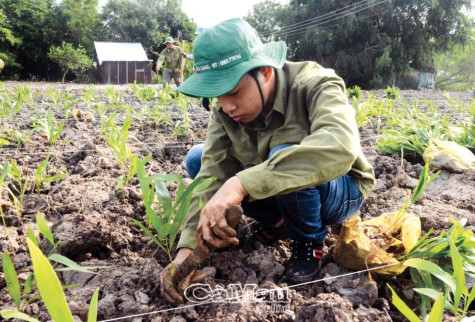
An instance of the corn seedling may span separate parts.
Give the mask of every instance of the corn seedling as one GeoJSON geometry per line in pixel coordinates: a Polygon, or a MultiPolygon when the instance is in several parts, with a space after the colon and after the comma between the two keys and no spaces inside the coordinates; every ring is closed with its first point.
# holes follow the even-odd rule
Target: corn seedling
{"type": "MultiPolygon", "coordinates": [[[[17,309],[15,310],[4,310],[0,311],[0,315],[6,319],[21,319],[27,321],[39,321],[22,312],[26,304],[42,298],[53,320],[58,321],[72,321],[69,317],[69,310],[63,290],[77,285],[71,285],[63,287],[60,283],[55,271],[49,260],[65,265],[66,268],[55,270],[75,270],[87,273],[94,273],[88,269],[98,267],[82,267],[65,257],[58,254],[53,254],[60,242],[55,242],[46,221],[39,211],[36,216],[36,222],[41,234],[54,246],[47,257],[41,252],[35,235],[30,227],[28,227],[28,233],[27,242],[33,264],[34,274],[30,274],[25,281],[22,295],[19,279],[9,254],[5,251],[3,255],[3,269],[8,291],[17,309]],[[34,295],[36,288],[39,290],[40,295],[34,295]]],[[[98,288],[93,295],[90,306],[89,317],[88,321],[96,321],[97,315],[98,288]]]]}
{"type": "Polygon", "coordinates": [[[126,118],[120,130],[116,127],[112,119],[109,120],[108,127],[106,131],[106,141],[111,148],[114,152],[114,157],[120,165],[123,174],[127,173],[127,168],[129,160],[131,153],[127,146],[128,136],[128,130],[132,123],[132,121],[130,118],[126,118]]]}
{"type": "MultiPolygon", "coordinates": [[[[129,162],[130,163],[128,167],[128,172],[126,175],[125,173],[117,178],[117,181],[119,186],[123,191],[125,187],[125,183],[126,183],[136,175],[137,171],[137,160],[140,160],[139,158],[134,156],[130,153],[128,156],[129,162]]],[[[142,159],[141,161],[144,165],[149,161],[152,156],[151,154],[142,159]]]]}
{"type": "Polygon", "coordinates": [[[9,168],[8,172],[8,176],[13,182],[11,186],[6,186],[7,191],[9,192],[13,200],[15,208],[20,219],[23,210],[23,201],[26,191],[28,184],[29,178],[28,174],[24,179],[21,170],[17,166],[14,160],[11,159],[9,168]]]}
{"type": "Polygon", "coordinates": [[[398,90],[395,86],[391,86],[384,90],[385,94],[386,94],[386,98],[394,100],[399,98],[400,95],[398,90]]]}
{"type": "Polygon", "coordinates": [[[475,287],[469,292],[465,283],[465,275],[475,278],[475,243],[474,232],[463,228],[466,223],[466,219],[459,221],[451,220],[452,226],[447,232],[443,231],[439,236],[429,239],[432,229],[419,240],[414,247],[399,259],[404,261],[403,265],[411,267],[411,276],[417,292],[421,294],[421,312],[424,317],[429,308],[429,298],[435,299],[438,293],[449,293],[447,300],[444,304],[446,308],[450,309],[455,316],[463,317],[467,314],[469,305],[475,299],[475,287]],[[463,304],[461,309],[459,304],[463,304]],[[449,295],[453,293],[453,297],[449,295]]]}
{"type": "Polygon", "coordinates": [[[189,124],[186,123],[188,122],[181,120],[177,120],[173,128],[171,129],[174,136],[181,136],[185,135],[185,133],[189,128],[189,124]]]}
{"type": "Polygon", "coordinates": [[[45,117],[43,118],[34,119],[32,126],[36,131],[40,132],[41,136],[47,139],[52,146],[56,143],[60,136],[64,126],[64,122],[58,125],[58,123],[50,108],[49,107],[45,117]]]}
{"type": "MultiPolygon", "coordinates": [[[[9,170],[9,163],[7,160],[3,166],[0,175],[0,196],[2,195],[2,191],[4,182],[8,174],[9,170]]],[[[6,234],[10,244],[12,252],[14,252],[14,248],[11,239],[9,232],[7,228],[2,206],[0,205],[0,214],[2,219],[2,223],[5,229],[6,234]]]]}
{"type": "Polygon", "coordinates": [[[15,129],[5,129],[0,132],[0,147],[14,143],[17,147],[21,146],[23,142],[31,142],[31,140],[28,135],[24,134],[21,132],[15,129]]]}
{"type": "Polygon", "coordinates": [[[360,101],[362,97],[362,91],[360,87],[356,85],[352,87],[347,89],[347,95],[349,99],[360,101]]]}
{"type": "Polygon", "coordinates": [[[172,262],[172,258],[171,253],[174,242],[183,221],[188,211],[193,191],[199,191],[208,187],[215,178],[212,178],[202,181],[200,177],[196,178],[187,188],[179,175],[159,175],[147,176],[144,163],[137,157],[137,174],[139,181],[146,211],[146,226],[135,219],[131,218],[145,233],[150,239],[168,255],[170,262],[172,262]],[[177,182],[178,184],[175,200],[173,201],[166,185],[172,182],[177,182]],[[153,207],[155,200],[158,200],[158,209],[156,212],[153,207]],[[156,235],[149,230],[150,226],[155,230],[156,235]]]}
{"type": "Polygon", "coordinates": [[[60,90],[53,88],[47,88],[46,92],[46,96],[47,100],[53,103],[53,107],[56,109],[58,109],[62,102],[64,98],[62,93],[60,90]]]}
{"type": "Polygon", "coordinates": [[[139,85],[138,86],[134,80],[134,83],[129,84],[132,90],[140,101],[143,102],[150,101],[156,98],[156,90],[149,86],[139,85]]]}
{"type": "Polygon", "coordinates": [[[105,94],[108,101],[110,105],[112,105],[116,108],[120,108],[122,105],[124,101],[122,94],[114,87],[112,86],[105,88],[105,94]]]}
{"type": "Polygon", "coordinates": [[[56,174],[48,177],[48,166],[50,154],[48,153],[47,157],[41,162],[35,172],[35,186],[38,194],[40,194],[40,191],[42,187],[45,183],[49,183],[65,178],[69,175],[68,173],[64,174],[56,174]]]}
{"type": "MultiPolygon", "coordinates": [[[[422,321],[401,299],[391,287],[388,283],[387,285],[391,291],[392,295],[392,302],[395,307],[411,322],[420,322],[422,321]]],[[[436,299],[432,307],[431,312],[429,316],[426,321],[431,322],[438,322],[438,321],[442,322],[443,318],[444,306],[447,296],[447,292],[445,295],[439,294],[436,299]]]]}
{"type": "Polygon", "coordinates": [[[87,88],[87,89],[84,90],[82,94],[82,99],[86,105],[86,106],[90,107],[94,102],[98,101],[97,92],[96,94],[96,89],[93,84],[89,84],[87,88]]]}

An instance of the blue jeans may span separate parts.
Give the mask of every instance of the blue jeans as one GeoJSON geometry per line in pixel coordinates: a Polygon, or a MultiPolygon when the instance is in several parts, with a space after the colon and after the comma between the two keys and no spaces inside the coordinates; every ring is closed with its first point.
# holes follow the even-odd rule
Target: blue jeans
{"type": "MultiPolygon", "coordinates": [[[[328,232],[327,226],[341,223],[355,214],[363,202],[363,197],[351,175],[346,174],[325,184],[282,195],[275,196],[250,202],[246,198],[241,204],[246,215],[253,218],[264,226],[272,226],[283,218],[286,231],[289,237],[294,240],[313,241],[323,241],[328,232]]],[[[198,173],[201,166],[201,156],[204,145],[201,144],[193,147],[186,156],[185,165],[190,177],[194,178],[198,173]]],[[[292,145],[290,144],[283,144],[273,148],[270,152],[268,158],[276,152],[292,145]]]]}

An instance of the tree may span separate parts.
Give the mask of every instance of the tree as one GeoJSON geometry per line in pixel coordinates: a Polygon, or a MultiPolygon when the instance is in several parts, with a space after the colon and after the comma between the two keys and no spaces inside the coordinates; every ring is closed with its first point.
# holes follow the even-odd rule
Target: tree
{"type": "Polygon", "coordinates": [[[111,41],[138,42],[142,44],[148,55],[155,61],[160,51],[166,46],[162,44],[167,35],[177,38],[179,30],[183,34],[186,39],[193,39],[196,26],[186,15],[181,9],[180,1],[176,0],[108,0],[103,9],[102,14],[102,18],[104,29],[103,39],[111,41]]]}
{"type": "Polygon", "coordinates": [[[52,61],[58,64],[63,73],[62,80],[63,84],[64,83],[67,72],[76,70],[83,71],[88,68],[92,66],[92,61],[86,54],[85,50],[80,44],[76,50],[71,43],[62,42],[61,47],[51,47],[48,56],[52,61]]]}
{"type": "Polygon", "coordinates": [[[15,46],[8,48],[8,52],[10,56],[17,64],[15,64],[16,68],[12,68],[7,71],[7,75],[11,76],[22,73],[24,77],[28,74],[37,75],[46,75],[48,70],[47,55],[50,45],[51,47],[50,38],[53,32],[59,30],[59,28],[48,29],[49,22],[56,17],[54,10],[54,0],[0,0],[0,5],[6,17],[5,20],[13,36],[20,40],[15,46]]]}
{"type": "Polygon", "coordinates": [[[253,10],[244,18],[249,24],[253,26],[264,41],[268,42],[273,40],[273,35],[279,32],[280,28],[285,20],[286,13],[283,6],[279,3],[270,0],[266,0],[253,6],[253,10]]]}
{"type": "Polygon", "coordinates": [[[467,30],[471,25],[462,8],[471,8],[472,0],[446,0],[428,1],[396,0],[384,2],[343,0],[291,0],[288,6],[284,9],[286,13],[282,23],[272,30],[275,39],[285,40],[288,46],[288,57],[293,60],[314,60],[327,67],[334,68],[345,80],[349,86],[356,85],[365,88],[380,88],[391,84],[395,74],[412,69],[422,71],[434,71],[434,52],[447,49],[451,43],[463,44],[467,39],[467,30]]]}
{"type": "Polygon", "coordinates": [[[66,18],[67,31],[66,31],[63,39],[65,39],[77,46],[81,45],[85,48],[87,53],[92,56],[94,51],[93,42],[98,34],[101,26],[100,16],[97,10],[98,4],[98,0],[63,0],[61,3],[61,8],[66,18]]]}
{"type": "Polygon", "coordinates": [[[437,70],[436,89],[463,91],[475,89],[474,85],[475,83],[475,28],[472,28],[469,39],[464,45],[458,44],[454,44],[446,51],[441,52],[435,55],[435,66],[437,70]]]}
{"type": "Polygon", "coordinates": [[[21,42],[21,40],[15,37],[12,32],[8,27],[8,25],[5,21],[6,17],[2,9],[0,9],[0,58],[4,61],[6,65],[11,66],[17,67],[21,66],[16,62],[15,56],[13,52],[15,47],[17,47],[21,42]]]}

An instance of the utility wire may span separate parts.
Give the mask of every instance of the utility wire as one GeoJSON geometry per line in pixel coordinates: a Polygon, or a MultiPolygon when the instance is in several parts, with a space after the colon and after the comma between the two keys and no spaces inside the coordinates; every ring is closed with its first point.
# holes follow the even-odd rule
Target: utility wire
{"type": "MultiPolygon", "coordinates": [[[[347,16],[355,14],[364,10],[367,10],[373,7],[381,4],[390,0],[383,0],[368,7],[362,8],[358,10],[346,12],[345,14],[322,21],[317,22],[313,24],[307,25],[301,27],[305,30],[316,27],[321,26],[337,19],[340,19],[347,16]]],[[[292,28],[283,32],[278,31],[272,34],[277,37],[278,36],[282,37],[283,36],[287,36],[292,34],[295,32],[300,32],[303,30],[300,28],[292,28]]],[[[321,27],[324,28],[325,26],[321,27]]]]}
{"type": "MultiPolygon", "coordinates": [[[[369,15],[356,18],[350,21],[344,21],[342,22],[329,25],[320,27],[319,29],[327,29],[336,26],[353,22],[361,20],[366,19],[375,15],[380,14],[386,13],[392,11],[392,9],[388,9],[380,11],[377,13],[369,14],[369,15]]],[[[304,29],[293,31],[295,32],[290,32],[287,34],[278,35],[278,37],[295,35],[304,33],[308,31],[307,30],[314,26],[310,26],[304,29]]],[[[424,1],[425,0],[420,0],[415,2],[412,4],[416,4],[424,1]]],[[[319,24],[315,25],[316,26],[319,24]]]]}
{"type": "MultiPolygon", "coordinates": [[[[378,0],[363,0],[361,2],[346,6],[341,8],[316,17],[312,18],[293,24],[286,26],[276,32],[278,32],[285,31],[289,29],[293,29],[297,27],[303,27],[303,25],[312,24],[318,22],[327,18],[330,16],[333,16],[348,10],[349,11],[368,4],[378,0]]],[[[265,36],[263,37],[269,36],[274,33],[274,31],[270,31],[268,32],[264,32],[258,35],[265,36]]]]}
{"type": "MultiPolygon", "coordinates": [[[[346,21],[325,26],[319,27],[319,29],[328,29],[337,26],[350,23],[357,21],[363,20],[373,16],[377,14],[370,14],[369,15],[356,18],[350,21],[346,21]]],[[[297,30],[293,32],[283,35],[279,35],[275,37],[290,36],[305,33],[312,27],[309,27],[302,30],[297,30]]],[[[388,10],[380,11],[378,14],[385,13],[390,11],[393,9],[386,9],[388,10]]]]}

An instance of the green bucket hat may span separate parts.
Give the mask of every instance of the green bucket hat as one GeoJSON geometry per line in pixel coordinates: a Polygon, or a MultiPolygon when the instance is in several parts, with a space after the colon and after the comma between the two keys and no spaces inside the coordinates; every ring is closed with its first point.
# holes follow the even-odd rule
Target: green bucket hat
{"type": "Polygon", "coordinates": [[[240,18],[233,18],[204,31],[195,39],[193,52],[195,73],[184,82],[177,90],[187,95],[198,97],[218,97],[232,90],[238,83],[244,75],[254,68],[268,66],[278,69],[282,68],[286,57],[286,43],[282,41],[263,44],[256,31],[244,20],[240,18]]]}
{"type": "Polygon", "coordinates": [[[171,44],[175,43],[174,39],[172,37],[168,37],[164,40],[166,41],[162,44],[173,43],[171,44]]]}

